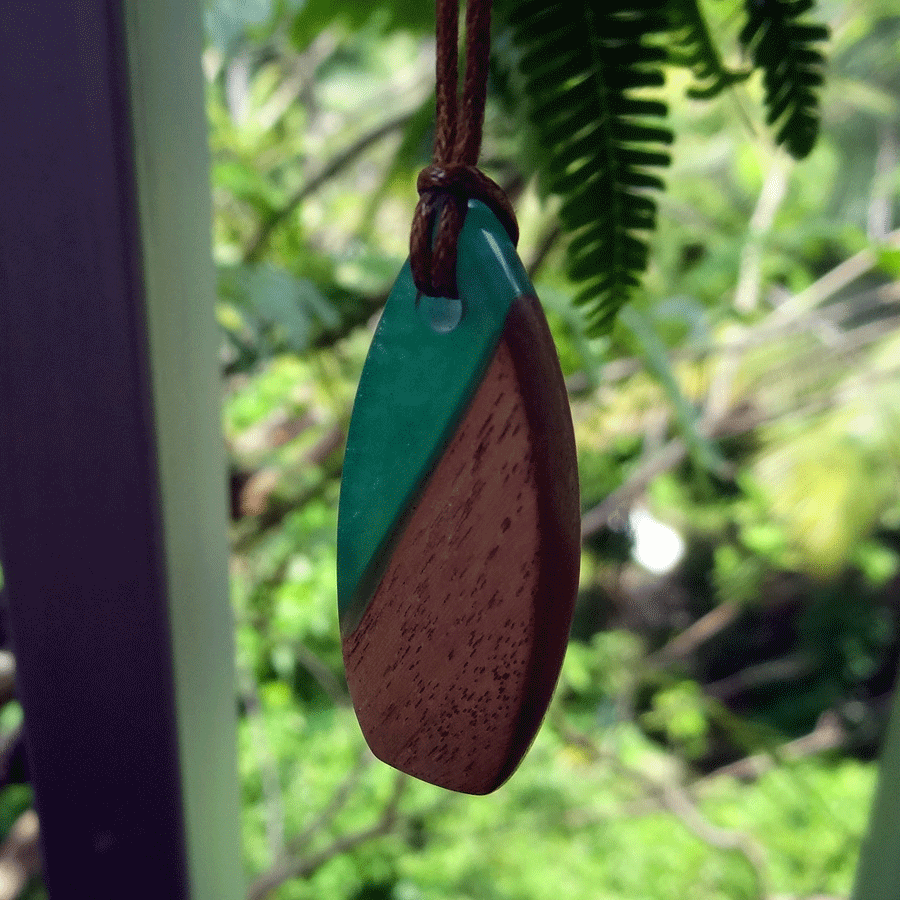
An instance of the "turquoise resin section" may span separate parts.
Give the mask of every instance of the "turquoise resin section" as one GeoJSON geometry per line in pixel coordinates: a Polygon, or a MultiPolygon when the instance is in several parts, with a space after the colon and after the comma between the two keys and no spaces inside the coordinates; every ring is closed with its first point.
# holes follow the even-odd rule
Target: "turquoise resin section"
{"type": "Polygon", "coordinates": [[[354,631],[379,583],[405,515],[440,458],[482,380],[504,328],[507,311],[518,296],[535,293],[510,238],[488,207],[471,199],[457,249],[457,279],[461,302],[417,295],[407,260],[392,290],[375,333],[360,380],[350,424],[341,485],[337,542],[337,583],[341,632],[346,635],[354,631]]]}

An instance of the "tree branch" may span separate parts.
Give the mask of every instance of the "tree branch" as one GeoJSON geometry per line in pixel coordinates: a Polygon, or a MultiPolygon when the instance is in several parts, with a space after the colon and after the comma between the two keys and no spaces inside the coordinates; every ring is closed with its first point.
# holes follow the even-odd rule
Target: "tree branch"
{"type": "Polygon", "coordinates": [[[338,787],[329,803],[321,813],[308,825],[304,831],[289,843],[289,853],[293,856],[298,856],[306,850],[317,834],[330,827],[334,820],[347,803],[375,758],[365,745],[355,765],[338,787]]]}
{"type": "Polygon", "coordinates": [[[695,621],[687,628],[646,659],[646,663],[651,666],[668,664],[677,659],[682,659],[731,624],[741,612],[741,605],[733,603],[721,603],[695,621]]]}
{"type": "Polygon", "coordinates": [[[283,793],[276,758],[266,732],[261,709],[256,681],[253,675],[248,669],[241,673],[242,689],[241,693],[250,727],[253,733],[253,741],[261,779],[266,835],[272,860],[276,860],[284,854],[285,842],[283,793]]]}
{"type": "Polygon", "coordinates": [[[776,752],[756,753],[716,769],[694,783],[694,789],[700,789],[709,782],[724,777],[729,777],[744,781],[755,780],[782,762],[791,762],[831,750],[839,749],[847,744],[849,734],[834,712],[826,712],[820,718],[812,732],[782,745],[776,752]]]}
{"type": "Polygon", "coordinates": [[[898,136],[894,125],[882,125],[879,131],[878,151],[875,162],[871,191],[867,214],[867,235],[871,241],[883,241],[890,231],[892,226],[892,202],[894,174],[897,168],[898,154],[898,136]]]}
{"type": "Polygon", "coordinates": [[[744,859],[754,874],[758,887],[758,896],[764,898],[770,895],[770,880],[767,861],[762,846],[748,834],[721,828],[705,818],[685,790],[680,786],[673,783],[664,783],[659,785],[661,804],[677,818],[684,827],[705,843],[718,850],[736,852],[744,859]]]}
{"type": "MultiPolygon", "coordinates": [[[[853,282],[875,268],[878,263],[876,251],[866,248],[853,255],[828,272],[804,290],[784,302],[765,320],[760,324],[759,329],[762,334],[769,334],[772,330],[776,330],[810,312],[853,282]]],[[[883,246],[894,248],[900,247],[900,229],[896,229],[885,236],[883,246]]]]}
{"type": "Polygon", "coordinates": [[[598,505],[583,515],[582,519],[581,536],[583,540],[595,534],[611,522],[626,518],[634,502],[644,493],[651,482],[659,475],[676,467],[687,457],[688,451],[685,441],[679,437],[671,440],[661,449],[640,465],[622,485],[613,491],[598,505]]]}
{"type": "MultiPolygon", "coordinates": [[[[645,491],[654,478],[674,468],[687,458],[688,449],[682,437],[675,437],[638,466],[627,480],[596,507],[585,514],[582,520],[582,539],[591,536],[616,518],[627,514],[633,504],[645,491]]],[[[726,408],[724,386],[718,383],[715,398],[710,397],[702,419],[696,425],[698,433],[707,438],[736,435],[752,430],[771,418],[759,411],[744,407],[726,408]]],[[[812,298],[821,303],[842,285],[863,274],[875,265],[875,255],[870,251],[863,251],[847,262],[856,261],[850,270],[842,270],[843,264],[821,279],[795,299],[806,297],[803,304],[810,304],[812,298]]],[[[838,334],[840,339],[830,348],[833,352],[853,353],[892,332],[899,317],[891,316],[838,334]]],[[[793,301],[788,301],[740,341],[720,345],[718,353],[736,355],[771,338],[772,334],[797,325],[797,319],[781,314],[782,309],[793,301]],[[780,319],[776,328],[770,324],[773,318],[780,319]]],[[[641,369],[641,360],[621,360],[624,369],[616,374],[626,377],[641,369]]],[[[813,316],[812,307],[795,310],[798,318],[813,316]]],[[[900,244],[900,228],[890,236],[890,242],[900,244]]],[[[825,409],[834,402],[830,395],[821,404],[825,409]]],[[[870,385],[873,379],[860,379],[861,384],[870,385]]]]}
{"type": "Polygon", "coordinates": [[[293,878],[308,879],[319,869],[332,859],[373,840],[391,833],[401,820],[398,814],[399,804],[408,782],[408,776],[398,773],[389,799],[376,822],[367,828],[341,837],[322,850],[307,857],[297,857],[284,860],[277,864],[253,883],[248,891],[247,900],[263,900],[283,883],[293,878]]]}
{"type": "Polygon", "coordinates": [[[336,706],[347,707],[351,705],[350,697],[347,691],[325,662],[304,644],[298,641],[293,644],[294,655],[298,661],[311,675],[336,706]]]}
{"type": "Polygon", "coordinates": [[[734,306],[740,313],[749,313],[757,310],[762,277],[762,259],[763,243],[772,229],[775,217],[787,193],[789,165],[782,153],[777,155],[764,181],[756,206],[749,223],[749,236],[742,249],[737,285],[734,298],[734,306]]]}
{"type": "Polygon", "coordinates": [[[815,662],[808,653],[799,650],[782,657],[747,666],[732,675],[705,685],[704,690],[710,696],[722,702],[733,700],[735,696],[754,689],[776,683],[788,681],[808,675],[815,670],[815,662]]]}
{"type": "Polygon", "coordinates": [[[601,747],[590,737],[566,726],[562,732],[564,740],[585,750],[592,761],[605,764],[642,787],[650,801],[668,811],[690,832],[713,848],[722,851],[735,852],[744,858],[756,878],[760,897],[768,897],[770,882],[767,862],[763,848],[750,836],[743,833],[722,828],[706,819],[686,789],[675,781],[660,781],[625,763],[613,753],[601,747]]]}
{"type": "Polygon", "coordinates": [[[352,163],[373,145],[402,128],[413,118],[415,111],[403,113],[385,122],[362,136],[338,154],[318,172],[302,185],[288,200],[284,206],[274,212],[262,223],[244,255],[244,263],[254,263],[260,258],[274,231],[308,197],[352,163]]]}
{"type": "MultiPolygon", "coordinates": [[[[732,337],[713,345],[680,347],[671,350],[673,360],[698,360],[715,356],[734,355],[767,343],[774,338],[807,328],[811,329],[822,322],[822,315],[815,310],[853,282],[873,269],[878,263],[878,257],[872,250],[865,249],[852,256],[815,281],[806,289],[787,299],[757,324],[746,328],[734,327],[729,330],[732,337]]],[[[622,357],[603,364],[603,382],[609,384],[624,380],[633,376],[645,368],[643,357],[622,357]]],[[[577,373],[566,380],[570,392],[584,391],[589,384],[589,378],[577,373]]],[[[861,312],[859,305],[845,301],[829,305],[829,312],[841,310],[850,315],[861,312]]],[[[842,349],[845,342],[852,342],[860,328],[850,328],[839,332],[841,336],[838,344],[831,343],[831,349],[842,349]]],[[[890,248],[900,248],[900,228],[885,235],[882,246],[890,248]]]]}
{"type": "MultiPolygon", "coordinates": [[[[582,539],[589,537],[618,518],[626,517],[632,505],[645,491],[653,479],[679,465],[688,455],[687,445],[681,437],[676,437],[667,442],[663,447],[635,469],[627,480],[600,503],[582,516],[582,539]]],[[[697,433],[706,438],[715,438],[740,434],[753,430],[766,420],[760,412],[747,407],[737,407],[728,411],[726,415],[714,422],[704,419],[696,423],[697,433]]]]}

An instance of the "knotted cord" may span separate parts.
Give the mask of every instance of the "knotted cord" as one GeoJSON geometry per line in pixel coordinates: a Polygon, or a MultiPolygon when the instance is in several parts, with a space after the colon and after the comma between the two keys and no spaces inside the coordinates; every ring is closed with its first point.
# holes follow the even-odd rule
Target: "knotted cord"
{"type": "Polygon", "coordinates": [[[516,244],[518,239],[518,227],[513,209],[502,188],[477,168],[485,109],[490,46],[491,0],[466,0],[466,65],[461,107],[458,101],[458,0],[436,0],[436,123],[433,163],[420,172],[417,182],[419,198],[411,229],[410,252],[412,274],[417,290],[429,296],[458,297],[456,278],[456,247],[470,198],[478,199],[490,207],[516,244]]]}

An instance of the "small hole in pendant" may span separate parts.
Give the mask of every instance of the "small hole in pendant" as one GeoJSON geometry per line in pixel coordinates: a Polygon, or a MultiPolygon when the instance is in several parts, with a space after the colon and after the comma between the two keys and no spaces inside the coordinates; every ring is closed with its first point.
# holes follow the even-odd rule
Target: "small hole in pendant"
{"type": "Polygon", "coordinates": [[[435,332],[439,334],[446,334],[451,332],[461,323],[463,312],[462,300],[443,297],[432,297],[421,294],[417,297],[416,304],[417,308],[425,323],[435,332]]]}

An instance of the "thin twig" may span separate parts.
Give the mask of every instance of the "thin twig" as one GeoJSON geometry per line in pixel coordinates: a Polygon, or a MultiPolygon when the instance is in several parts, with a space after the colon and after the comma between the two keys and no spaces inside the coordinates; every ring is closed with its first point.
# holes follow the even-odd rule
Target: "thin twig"
{"type": "Polygon", "coordinates": [[[892,226],[893,199],[893,187],[898,158],[898,136],[894,125],[882,125],[880,129],[878,148],[874,169],[871,191],[867,214],[867,235],[871,241],[882,241],[890,231],[892,226]]]}
{"type": "MultiPolygon", "coordinates": [[[[587,538],[612,522],[625,518],[634,502],[644,493],[651,482],[658,476],[673,469],[687,458],[688,448],[682,437],[675,437],[638,466],[624,484],[611,493],[597,507],[584,514],[582,521],[582,539],[587,538]]],[[[695,426],[702,437],[710,438],[735,435],[751,431],[771,418],[758,411],[743,409],[720,409],[721,403],[711,403],[695,426]],[[733,421],[736,414],[740,414],[737,422],[733,421]]],[[[895,330],[898,317],[888,317],[879,321],[848,331],[831,350],[842,353],[854,353],[895,330]]],[[[724,353],[736,353],[748,346],[755,345],[764,335],[760,329],[754,329],[752,341],[743,342],[739,345],[727,344],[719,349],[724,353]]],[[[829,396],[810,409],[829,408],[835,403],[833,396],[829,396]]],[[[876,378],[857,379],[860,385],[869,386],[878,379],[886,377],[882,371],[876,378]]],[[[900,229],[893,234],[900,240],[900,229]]],[[[635,370],[640,366],[635,360],[635,370]]]]}
{"type": "Polygon", "coordinates": [[[355,765],[337,788],[329,803],[313,821],[306,827],[302,833],[289,842],[288,850],[291,856],[298,856],[304,852],[315,837],[332,825],[337,816],[346,805],[361,781],[364,774],[368,770],[375,758],[366,746],[364,747],[355,765]]]}
{"type": "Polygon", "coordinates": [[[673,781],[660,781],[625,763],[615,753],[601,747],[589,736],[566,726],[562,737],[569,743],[574,743],[586,752],[592,761],[604,763],[642,787],[650,799],[668,811],[690,832],[715,849],[737,853],[744,858],[756,878],[759,898],[769,897],[770,879],[768,873],[768,865],[763,848],[749,835],[719,827],[705,818],[686,788],[673,781]]]}
{"type": "Polygon", "coordinates": [[[749,236],[742,250],[734,302],[734,308],[743,313],[753,312],[757,309],[762,278],[762,267],[763,243],[772,229],[776,215],[787,193],[789,168],[783,154],[778,154],[764,181],[756,206],[749,223],[749,236]]]}
{"type": "Polygon", "coordinates": [[[815,662],[809,654],[803,651],[797,651],[779,658],[748,666],[731,675],[705,685],[704,690],[710,696],[720,701],[727,702],[742,693],[775,683],[789,681],[809,674],[815,670],[815,662]]]}
{"type": "MultiPolygon", "coordinates": [[[[752,327],[730,329],[735,337],[716,344],[675,348],[670,352],[673,360],[693,360],[739,354],[767,343],[776,337],[812,328],[821,321],[821,314],[815,310],[853,282],[869,272],[879,263],[875,252],[865,249],[849,258],[812,283],[809,287],[783,302],[764,319],[752,327]]],[[[642,357],[623,357],[603,364],[603,382],[609,384],[624,380],[633,376],[644,369],[646,364],[642,357]]],[[[829,312],[843,312],[849,315],[863,311],[857,305],[849,301],[829,305],[829,312]]],[[[571,392],[585,390],[589,379],[575,375],[566,380],[571,392]]],[[[900,228],[885,235],[882,246],[889,248],[900,247],[900,228]]],[[[857,328],[844,329],[838,348],[852,339],[857,328]]]]}
{"type": "Polygon", "coordinates": [[[557,220],[540,237],[532,255],[529,259],[526,267],[530,280],[534,281],[547,259],[550,253],[562,236],[562,229],[557,220]]]}
{"type": "Polygon", "coordinates": [[[319,869],[331,860],[377,838],[385,836],[394,831],[400,820],[398,813],[399,804],[409,779],[399,773],[395,779],[392,792],[377,821],[367,828],[341,837],[322,850],[307,857],[295,857],[283,860],[255,881],[248,891],[247,900],[262,900],[283,883],[293,878],[308,879],[319,869]]]}
{"type": "Polygon", "coordinates": [[[261,780],[266,834],[271,858],[276,861],[284,854],[285,842],[283,793],[276,758],[265,729],[256,681],[249,669],[241,672],[242,690],[241,691],[249,725],[253,733],[253,744],[257,758],[261,780]]]}
{"type": "MultiPolygon", "coordinates": [[[[611,523],[625,520],[633,504],[646,490],[653,479],[679,465],[688,456],[688,448],[683,438],[677,437],[672,439],[635,469],[625,483],[611,493],[599,504],[582,517],[582,539],[589,537],[611,523]]],[[[765,417],[758,411],[745,407],[736,407],[728,412],[723,418],[715,422],[701,420],[695,425],[699,434],[706,439],[742,434],[755,429],[765,421],[765,417]]]]}
{"type": "Polygon", "coordinates": [[[293,645],[294,655],[299,663],[306,669],[336,706],[347,707],[351,705],[350,697],[347,691],[325,662],[304,644],[296,641],[293,645]]]}
{"type": "Polygon", "coordinates": [[[337,155],[298,189],[281,208],[273,212],[261,225],[255,236],[251,240],[244,256],[244,263],[250,263],[258,260],[275,230],[308,197],[352,163],[373,145],[401,129],[413,118],[415,111],[403,113],[389,120],[363,135],[337,155]]]}
{"type": "Polygon", "coordinates": [[[758,888],[758,897],[763,898],[769,897],[771,880],[768,871],[768,865],[763,848],[757,841],[747,834],[722,828],[708,821],[703,815],[684,789],[673,783],[662,783],[661,787],[661,799],[664,807],[674,815],[685,828],[710,846],[718,850],[735,852],[743,857],[754,874],[758,888]]]}
{"type": "MultiPolygon", "coordinates": [[[[804,290],[782,303],[759,327],[760,331],[768,334],[772,329],[776,330],[808,313],[873,269],[878,263],[878,256],[874,250],[866,248],[853,255],[828,272],[804,290]]],[[[884,237],[883,246],[893,248],[900,246],[900,229],[896,229],[884,237]]]]}
{"type": "Polygon", "coordinates": [[[679,437],[671,440],[661,449],[634,471],[625,483],[611,493],[599,504],[582,516],[581,536],[583,541],[611,523],[624,523],[633,504],[646,490],[650,483],[658,476],[676,467],[687,457],[688,451],[685,441],[679,437]]]}
{"type": "Polygon", "coordinates": [[[648,657],[646,663],[652,666],[666,664],[678,659],[683,659],[707,641],[730,625],[740,613],[742,608],[739,604],[722,603],[699,618],[686,629],[648,657]]]}
{"type": "Polygon", "coordinates": [[[694,782],[693,789],[700,790],[711,782],[724,777],[729,777],[745,781],[753,781],[783,762],[792,762],[846,746],[848,739],[848,732],[835,714],[830,712],[822,715],[812,732],[782,745],[776,752],[757,753],[720,767],[694,782]]]}
{"type": "MultiPolygon", "coordinates": [[[[320,478],[297,494],[290,496],[281,496],[277,489],[280,485],[280,476],[273,472],[274,477],[264,482],[265,492],[255,499],[251,509],[253,514],[246,516],[247,525],[237,530],[233,537],[232,548],[233,553],[246,553],[269,531],[279,526],[290,512],[302,508],[325,493],[332,481],[341,474],[342,458],[338,452],[343,443],[343,432],[336,428],[323,437],[309,452],[304,460],[306,470],[320,467],[320,478]],[[322,457],[327,449],[328,455],[322,457]]],[[[246,485],[241,494],[241,505],[243,506],[248,489],[246,485]]],[[[276,578],[266,579],[271,583],[278,583],[283,576],[283,572],[276,578]]],[[[253,484],[252,480],[246,484],[253,484]]]]}

